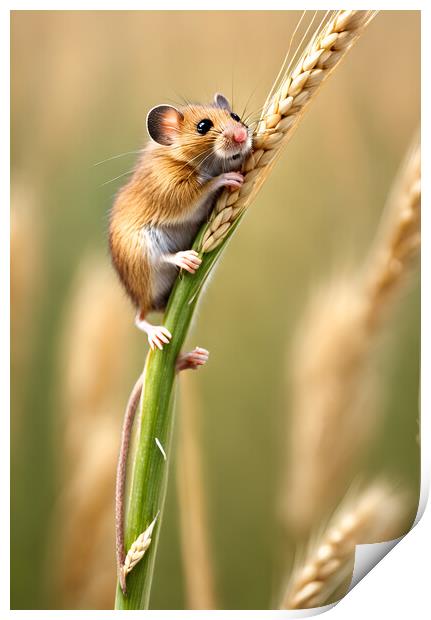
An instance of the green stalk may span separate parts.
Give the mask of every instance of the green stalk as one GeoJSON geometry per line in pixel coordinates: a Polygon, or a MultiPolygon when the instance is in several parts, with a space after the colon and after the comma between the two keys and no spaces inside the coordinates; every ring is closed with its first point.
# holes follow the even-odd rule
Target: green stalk
{"type": "MultiPolygon", "coordinates": [[[[202,262],[196,274],[181,273],[178,278],[171,294],[163,323],[172,334],[172,341],[161,350],[150,351],[147,356],[144,371],[145,375],[140,406],[134,426],[132,446],[129,456],[125,525],[125,552],[154,519],[159,514],[152,536],[152,541],[143,558],[127,576],[127,592],[125,596],[117,583],[115,609],[148,609],[155,560],[166,492],[168,467],[173,424],[175,372],[175,363],[184,343],[199,296],[208,275],[240,221],[239,217],[220,246],[214,250],[202,256],[202,262]],[[156,443],[156,438],[160,441],[168,456],[166,462],[156,443]]],[[[199,248],[205,225],[195,240],[194,250],[199,248]]]]}
{"type": "MultiPolygon", "coordinates": [[[[140,408],[133,432],[133,445],[129,455],[127,502],[125,518],[125,541],[126,551],[158,515],[150,546],[141,560],[127,576],[127,592],[126,597],[117,585],[116,609],[148,609],[150,591],[167,483],[167,465],[155,440],[159,439],[169,457],[173,422],[175,363],[185,340],[203,283],[241,220],[241,216],[234,220],[220,246],[202,256],[202,263],[195,275],[186,273],[180,275],[171,294],[163,323],[173,335],[171,342],[161,351],[150,352],[147,357],[140,408]]],[[[234,207],[243,214],[265,179],[287,139],[291,137],[304,112],[326,78],[330,75],[376,13],[372,11],[334,11],[326,21],[322,21],[294,67],[282,80],[279,75],[274,86],[279,82],[279,89],[267,101],[253,145],[259,155],[245,175],[245,182],[234,207]],[[321,68],[317,63],[323,58],[321,68]]],[[[195,239],[194,250],[200,250],[206,224],[195,239]]],[[[220,213],[207,226],[214,225],[217,219],[222,220],[224,216],[220,213]]]]}

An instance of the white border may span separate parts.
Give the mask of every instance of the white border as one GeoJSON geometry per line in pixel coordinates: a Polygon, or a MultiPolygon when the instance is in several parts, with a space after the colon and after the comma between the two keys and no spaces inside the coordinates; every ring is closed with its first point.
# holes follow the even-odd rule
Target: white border
{"type": "MultiPolygon", "coordinates": [[[[355,620],[363,620],[365,614],[377,617],[404,618],[408,615],[414,617],[424,617],[425,610],[429,609],[429,560],[431,517],[429,508],[415,527],[388,556],[373,569],[373,575],[363,580],[335,607],[328,612],[328,618],[355,620]]],[[[431,264],[430,227],[428,182],[429,118],[424,114],[422,136],[423,192],[426,198],[423,202],[426,206],[422,218],[423,243],[422,256],[422,323],[422,352],[421,357],[422,397],[421,401],[422,475],[421,497],[419,514],[423,512],[429,494],[429,473],[431,468],[430,377],[430,329],[431,305],[430,300],[431,264]]],[[[78,2],[74,3],[50,2],[27,2],[13,2],[9,7],[1,9],[0,37],[3,87],[1,101],[1,143],[2,171],[8,170],[10,148],[9,141],[9,10],[142,10],[143,2],[78,2]]],[[[115,611],[9,611],[9,575],[5,567],[9,567],[9,510],[1,509],[1,528],[2,532],[0,598],[3,617],[31,617],[44,619],[53,615],[57,618],[90,613],[93,618],[104,618],[115,611]]],[[[0,306],[0,321],[2,341],[1,358],[3,382],[1,392],[3,419],[6,429],[1,434],[1,454],[5,462],[1,468],[2,496],[9,497],[9,423],[7,413],[10,404],[9,381],[9,307],[3,302],[0,306]]],[[[210,611],[206,612],[174,611],[136,611],[131,614],[144,614],[148,619],[165,617],[186,619],[192,615],[196,617],[262,619],[263,613],[272,617],[305,617],[302,612],[297,613],[277,611],[210,611]]],[[[398,2],[393,3],[385,2],[367,4],[346,2],[342,8],[374,8],[384,10],[422,10],[422,59],[431,58],[431,44],[430,11],[424,2],[416,2],[413,6],[398,2]]],[[[2,200],[0,235],[0,271],[2,282],[9,283],[9,211],[7,207],[10,201],[9,185],[6,178],[1,184],[2,200]]],[[[235,2],[223,0],[203,4],[196,1],[176,2],[165,0],[163,7],[146,4],[145,8],[162,9],[262,10],[262,4],[240,0],[235,2]]],[[[305,8],[328,9],[328,3],[316,2],[310,7],[278,1],[266,1],[263,10],[301,10],[305,8]]],[[[430,110],[429,81],[422,67],[422,110],[430,110]]]]}

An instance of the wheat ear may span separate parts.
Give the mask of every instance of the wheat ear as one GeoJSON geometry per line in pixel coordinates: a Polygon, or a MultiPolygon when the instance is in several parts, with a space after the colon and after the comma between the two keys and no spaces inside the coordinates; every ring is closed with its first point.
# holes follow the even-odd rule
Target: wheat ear
{"type": "Polygon", "coordinates": [[[224,191],[214,209],[202,240],[201,250],[203,253],[212,251],[220,245],[239,216],[248,206],[261,186],[285,144],[293,133],[304,111],[323,83],[341,61],[360,35],[363,29],[376,14],[372,11],[338,11],[333,13],[323,28],[318,28],[293,70],[282,77],[276,91],[266,104],[253,141],[253,152],[244,164],[244,184],[238,191],[231,193],[224,191]]]}
{"type": "Polygon", "coordinates": [[[86,608],[109,609],[112,605],[112,585],[115,581],[115,568],[112,561],[113,549],[105,543],[112,537],[112,490],[115,483],[115,463],[118,450],[119,413],[122,395],[126,386],[128,365],[124,363],[132,351],[133,329],[128,318],[127,301],[115,283],[113,274],[103,257],[84,256],[75,275],[63,320],[61,349],[59,353],[60,379],[60,409],[63,415],[62,433],[57,442],[63,473],[63,488],[54,513],[54,523],[58,531],[47,578],[52,588],[53,562],[59,600],[63,608],[86,608]]]}
{"type": "Polygon", "coordinates": [[[421,157],[420,144],[415,140],[399,172],[390,194],[380,229],[366,265],[364,276],[365,286],[365,293],[368,299],[368,317],[371,330],[384,311],[393,294],[402,284],[411,267],[418,255],[420,246],[421,175],[421,157]]]}
{"type": "MultiPolygon", "coordinates": [[[[129,456],[130,485],[126,507],[125,540],[129,546],[153,517],[154,509],[163,510],[167,476],[167,467],[154,440],[154,430],[157,426],[157,436],[168,453],[172,434],[173,389],[176,359],[182,347],[204,284],[240,219],[241,214],[265,179],[286,136],[290,135],[320,85],[336,66],[374,14],[368,11],[334,12],[327,23],[317,31],[293,74],[286,75],[281,87],[269,101],[277,112],[271,115],[265,109],[255,143],[255,152],[246,164],[245,181],[239,194],[222,194],[223,207],[218,203],[210,222],[200,229],[192,249],[203,251],[203,259],[198,272],[190,278],[188,273],[178,278],[170,295],[163,324],[173,335],[170,345],[162,351],[150,352],[147,357],[140,405],[134,431],[134,448],[129,456]],[[285,88],[285,99],[280,99],[285,88]],[[222,214],[225,206],[229,211],[222,214]],[[276,121],[279,112],[281,120],[276,121]]],[[[159,527],[155,529],[151,546],[143,559],[129,575],[127,595],[117,586],[116,609],[136,609],[148,607],[155,560],[159,527]]]]}
{"type": "Polygon", "coordinates": [[[345,502],[339,509],[321,538],[306,556],[305,561],[300,565],[294,571],[281,604],[281,609],[299,609],[323,606],[334,593],[352,573],[356,545],[384,541],[400,535],[400,530],[405,514],[404,504],[406,499],[399,493],[395,493],[389,485],[382,482],[376,482],[354,498],[345,502]]]}
{"type": "Polygon", "coordinates": [[[151,536],[159,516],[158,512],[153,520],[143,533],[142,532],[132,544],[126,555],[121,571],[120,580],[124,585],[125,590],[125,580],[127,575],[144,556],[151,543],[151,536]]]}
{"type": "MultiPolygon", "coordinates": [[[[39,301],[43,295],[44,281],[42,277],[43,269],[43,235],[42,224],[44,219],[40,216],[33,191],[16,181],[11,188],[10,237],[10,283],[12,367],[20,367],[20,380],[24,379],[22,374],[25,369],[33,342],[35,314],[39,301]]],[[[19,392],[14,397],[14,423],[21,407],[16,405],[20,398],[19,392]]]]}
{"type": "Polygon", "coordinates": [[[35,199],[35,191],[16,181],[11,186],[10,237],[10,305],[11,389],[13,404],[13,415],[11,419],[11,432],[12,454],[19,454],[15,442],[21,440],[21,434],[24,410],[25,392],[22,388],[28,380],[31,369],[31,359],[37,331],[33,328],[36,324],[41,301],[44,297],[45,287],[43,250],[43,234],[42,225],[45,219],[40,216],[35,199]]]}
{"type": "Polygon", "coordinates": [[[292,417],[286,476],[281,497],[283,516],[297,530],[307,530],[334,498],[349,475],[352,467],[372,434],[379,419],[376,404],[378,396],[372,362],[372,354],[383,325],[379,320],[396,300],[395,291],[400,290],[418,253],[420,236],[420,147],[416,142],[411,149],[395,181],[384,213],[379,231],[363,267],[355,273],[342,274],[318,290],[312,298],[299,327],[292,351],[292,417]]]}
{"type": "Polygon", "coordinates": [[[280,506],[282,519],[298,534],[306,534],[333,501],[351,473],[352,465],[371,436],[379,419],[376,404],[377,394],[375,376],[367,363],[372,342],[366,329],[367,321],[366,305],[354,277],[343,275],[316,290],[304,312],[289,355],[291,375],[288,387],[290,400],[289,443],[286,452],[285,478],[281,481],[280,506]]]}

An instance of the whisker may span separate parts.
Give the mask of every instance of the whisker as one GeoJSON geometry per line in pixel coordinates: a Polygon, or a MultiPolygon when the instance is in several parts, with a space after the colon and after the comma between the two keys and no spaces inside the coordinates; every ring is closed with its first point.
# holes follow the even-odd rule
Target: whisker
{"type": "Polygon", "coordinates": [[[249,113],[243,120],[247,125],[249,122],[258,121],[260,120],[262,114],[262,110],[260,107],[260,109],[249,113]]]}
{"type": "Polygon", "coordinates": [[[94,168],[95,167],[112,160],[123,157],[127,155],[136,154],[140,153],[144,149],[139,149],[132,151],[126,152],[112,156],[108,158],[92,164],[94,168]]]}
{"type": "Polygon", "coordinates": [[[109,180],[102,183],[99,187],[102,187],[119,179],[135,171],[133,167],[132,169],[117,176],[112,179],[109,180]]]}
{"type": "Polygon", "coordinates": [[[241,119],[242,121],[244,117],[246,112],[247,106],[248,106],[258,87],[258,84],[257,84],[252,91],[249,96],[247,100],[241,115],[241,119]]]}
{"type": "MultiPolygon", "coordinates": [[[[208,158],[214,155],[215,156],[219,151],[223,150],[223,145],[221,145],[215,149],[211,148],[211,151],[200,163],[201,166],[208,158]]],[[[221,162],[222,164],[223,173],[225,171],[224,164],[225,164],[225,160],[223,158],[221,162]]],[[[190,177],[195,171],[193,169],[188,176],[187,181],[190,177]]]]}
{"type": "Polygon", "coordinates": [[[206,149],[201,153],[200,153],[191,159],[186,162],[179,170],[180,171],[181,171],[185,168],[190,165],[200,157],[201,157],[207,153],[211,153],[213,150],[213,145],[212,145],[206,149]]]}

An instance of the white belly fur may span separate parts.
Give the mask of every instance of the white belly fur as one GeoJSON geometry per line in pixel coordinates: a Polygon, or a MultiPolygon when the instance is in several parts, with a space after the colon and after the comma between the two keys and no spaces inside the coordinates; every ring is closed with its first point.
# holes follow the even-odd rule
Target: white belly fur
{"type": "Polygon", "coordinates": [[[214,196],[210,196],[199,204],[188,219],[184,223],[167,226],[149,226],[142,229],[142,233],[145,237],[145,246],[150,249],[150,259],[152,263],[153,271],[152,294],[155,308],[162,305],[169,293],[178,274],[178,268],[162,259],[164,255],[191,249],[195,237],[202,224],[206,221],[214,201],[214,196]]]}

